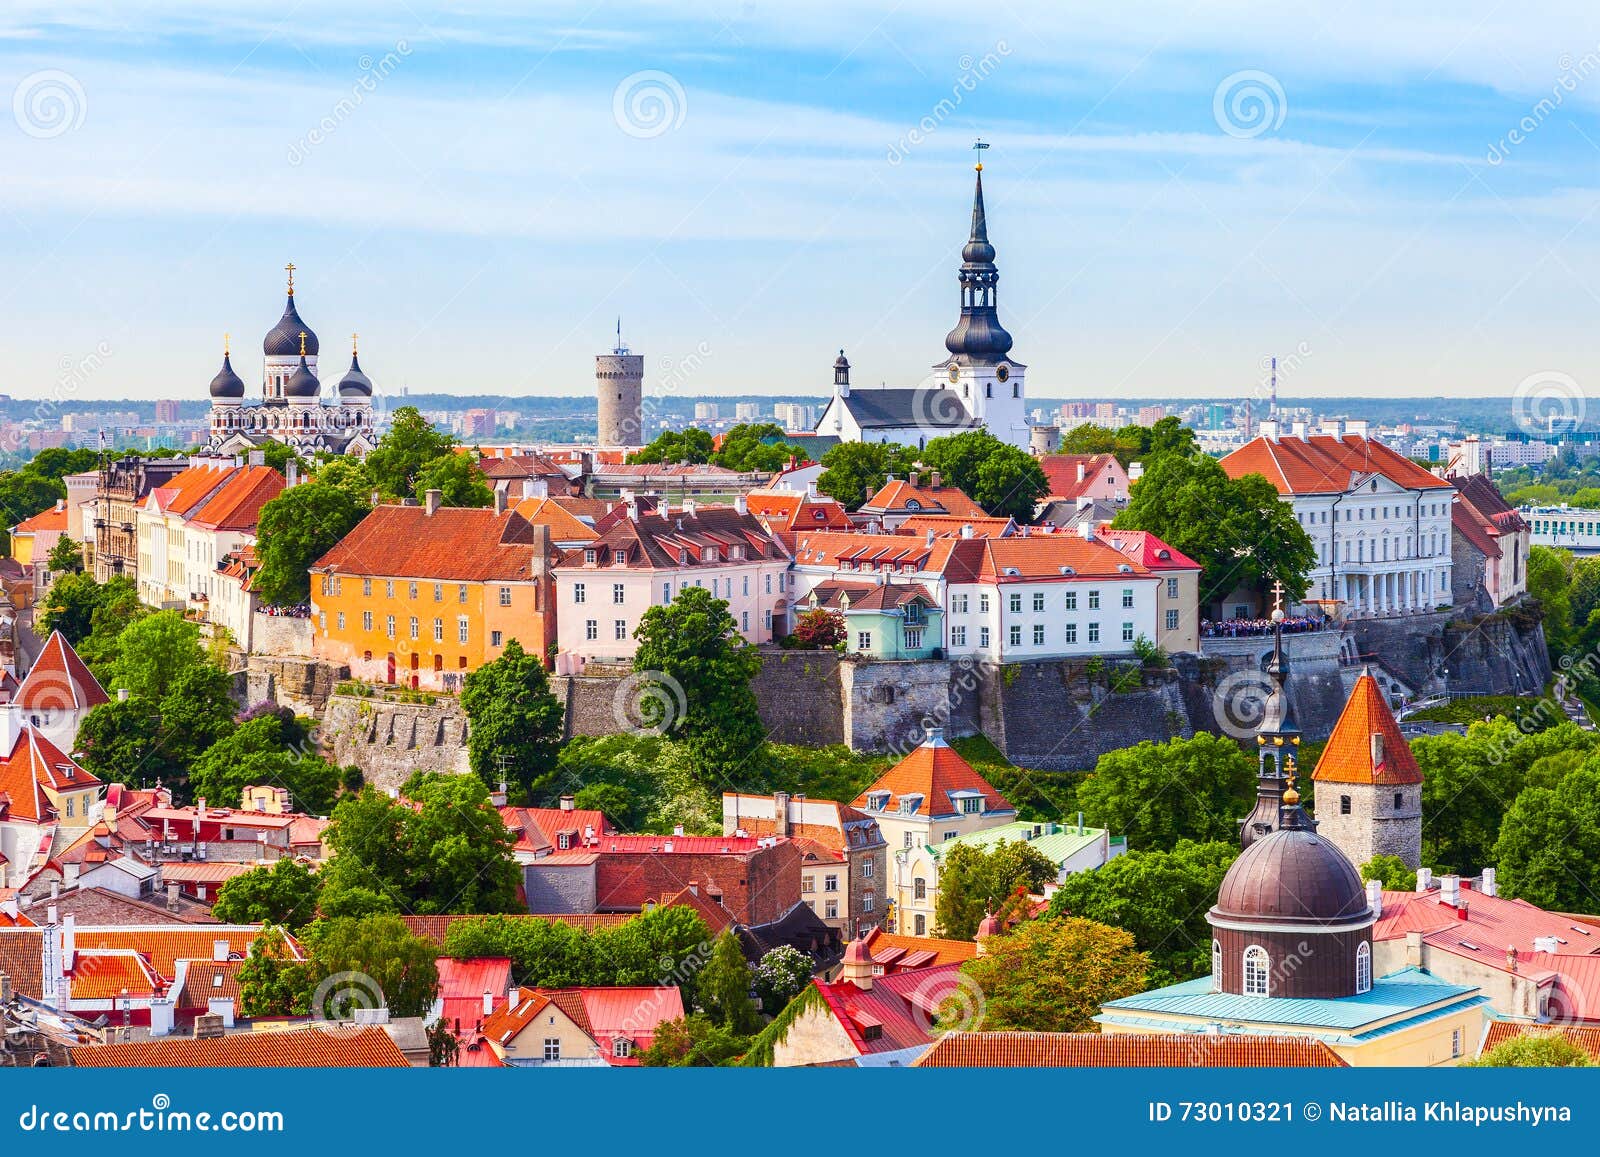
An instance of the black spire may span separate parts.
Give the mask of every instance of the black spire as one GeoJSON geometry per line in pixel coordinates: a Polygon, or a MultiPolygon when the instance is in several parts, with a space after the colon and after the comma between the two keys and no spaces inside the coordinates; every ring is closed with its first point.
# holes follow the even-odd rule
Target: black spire
{"type": "Polygon", "coordinates": [[[1003,359],[1013,344],[1012,336],[999,324],[997,312],[997,293],[998,271],[994,261],[995,250],[988,238],[981,174],[983,166],[978,163],[970,235],[962,251],[963,261],[959,274],[961,293],[961,316],[955,328],[947,335],[945,343],[955,362],[966,364],[993,364],[1003,359]]]}
{"type": "Polygon", "coordinates": [[[1298,795],[1289,801],[1284,788],[1296,773],[1301,733],[1294,720],[1288,691],[1289,663],[1283,647],[1282,622],[1284,617],[1281,584],[1274,583],[1275,604],[1272,616],[1274,627],[1274,648],[1267,670],[1271,685],[1257,732],[1258,756],[1258,794],[1255,807],[1241,825],[1241,847],[1247,847],[1256,839],[1284,826],[1285,804],[1297,804],[1298,795]]]}

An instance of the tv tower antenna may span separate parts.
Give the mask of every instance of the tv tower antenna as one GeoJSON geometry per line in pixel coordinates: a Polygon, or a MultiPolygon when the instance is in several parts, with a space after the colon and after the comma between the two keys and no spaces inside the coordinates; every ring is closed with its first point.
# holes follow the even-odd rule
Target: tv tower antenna
{"type": "Polygon", "coordinates": [[[1271,359],[1270,400],[1269,417],[1275,422],[1279,419],[1278,408],[1277,380],[1278,359],[1274,355],[1271,359]]]}

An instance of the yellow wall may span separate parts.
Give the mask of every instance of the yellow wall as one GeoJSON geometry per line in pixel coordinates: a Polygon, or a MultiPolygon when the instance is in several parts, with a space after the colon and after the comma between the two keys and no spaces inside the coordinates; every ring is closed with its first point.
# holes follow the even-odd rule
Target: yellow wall
{"type": "Polygon", "coordinates": [[[34,537],[32,533],[25,532],[11,535],[11,556],[23,567],[31,566],[34,559],[34,537]]]}
{"type": "Polygon", "coordinates": [[[505,1046],[498,1041],[491,1040],[491,1045],[503,1059],[542,1062],[544,1055],[544,1040],[549,1037],[561,1040],[560,1061],[594,1060],[599,1057],[599,1050],[593,1039],[580,1029],[555,1004],[547,1004],[527,1027],[505,1046]]]}

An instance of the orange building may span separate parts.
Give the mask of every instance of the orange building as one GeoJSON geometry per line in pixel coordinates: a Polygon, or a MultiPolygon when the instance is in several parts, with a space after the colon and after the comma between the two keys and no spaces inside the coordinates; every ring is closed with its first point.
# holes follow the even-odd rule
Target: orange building
{"type": "Polygon", "coordinates": [[[499,504],[499,509],[442,507],[434,490],[421,505],[384,505],[377,508],[311,568],[314,651],[320,657],[347,664],[356,678],[416,688],[458,691],[466,673],[494,660],[513,638],[528,652],[545,657],[556,636],[550,566],[555,557],[549,528],[499,504]]]}

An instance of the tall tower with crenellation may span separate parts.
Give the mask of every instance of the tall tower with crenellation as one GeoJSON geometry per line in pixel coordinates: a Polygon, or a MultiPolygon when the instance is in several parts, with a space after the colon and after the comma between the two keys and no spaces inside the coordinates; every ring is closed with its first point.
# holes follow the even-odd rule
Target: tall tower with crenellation
{"type": "Polygon", "coordinates": [[[645,442],[642,411],[643,357],[632,353],[622,340],[619,318],[616,347],[611,353],[598,355],[596,359],[596,380],[598,407],[598,431],[597,444],[602,447],[638,446],[645,442]]]}

